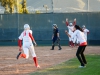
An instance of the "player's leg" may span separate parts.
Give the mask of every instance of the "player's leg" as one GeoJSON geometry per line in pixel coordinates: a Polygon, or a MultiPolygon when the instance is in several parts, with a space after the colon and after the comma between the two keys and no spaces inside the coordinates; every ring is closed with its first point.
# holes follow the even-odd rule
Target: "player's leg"
{"type": "Polygon", "coordinates": [[[52,42],[52,46],[51,50],[54,50],[56,40],[55,36],[52,41],[54,42],[52,42]]]}
{"type": "Polygon", "coordinates": [[[69,39],[69,45],[71,48],[71,42],[72,44],[70,36],[69,39]]]}
{"type": "Polygon", "coordinates": [[[58,39],[56,40],[58,45],[60,51],[62,49],[60,43],[60,39],[58,39]]]}
{"type": "Polygon", "coordinates": [[[24,53],[20,52],[20,53],[19,57],[26,58],[30,57],[29,56],[29,51],[27,47],[25,46],[27,45],[26,42],[23,46],[23,49],[24,53]]]}
{"type": "Polygon", "coordinates": [[[84,46],[79,46],[77,51],[76,54],[76,55],[78,59],[81,64],[81,66],[83,66],[84,68],[85,65],[81,58],[80,54],[81,54],[83,47],[84,46]]]}
{"type": "Polygon", "coordinates": [[[73,40],[73,46],[76,46],[76,42],[77,38],[76,35],[73,40]]]}
{"type": "Polygon", "coordinates": [[[35,64],[36,67],[39,68],[41,67],[38,65],[38,61],[36,56],[33,44],[32,43],[29,47],[29,49],[33,58],[33,60],[35,64]]]}
{"type": "Polygon", "coordinates": [[[86,63],[87,65],[86,57],[85,59],[84,53],[86,46],[84,46],[82,52],[81,53],[81,57],[85,65],[86,63]]]}
{"type": "Polygon", "coordinates": [[[29,52],[28,48],[24,47],[23,48],[24,53],[21,54],[21,57],[28,59],[29,57],[29,52]]]}

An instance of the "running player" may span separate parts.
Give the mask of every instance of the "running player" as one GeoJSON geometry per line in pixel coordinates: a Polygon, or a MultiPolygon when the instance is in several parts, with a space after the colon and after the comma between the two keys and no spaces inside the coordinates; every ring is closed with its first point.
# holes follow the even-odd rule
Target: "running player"
{"type": "Polygon", "coordinates": [[[19,57],[26,58],[26,60],[29,56],[29,49],[31,53],[36,67],[39,68],[41,67],[38,65],[38,63],[37,59],[34,48],[32,41],[33,41],[35,45],[37,45],[32,35],[32,30],[30,30],[30,26],[27,24],[24,25],[24,30],[19,37],[18,43],[19,47],[19,50],[20,52],[17,56],[17,60],[19,57]],[[22,39],[23,41],[23,48],[22,46],[22,39]],[[23,49],[24,53],[21,52],[22,50],[23,49]]]}
{"type": "Polygon", "coordinates": [[[87,40],[86,42],[85,36],[82,29],[77,25],[75,25],[73,29],[74,31],[73,35],[70,35],[66,29],[65,32],[68,36],[69,37],[74,38],[76,35],[78,39],[80,44],[77,50],[76,55],[81,64],[82,65],[78,67],[81,68],[85,67],[85,64],[87,64],[87,62],[84,55],[84,52],[87,45],[87,40]]]}
{"type": "MultiPolygon", "coordinates": [[[[73,34],[73,30],[72,32],[74,25],[75,27],[76,22],[76,18],[75,18],[73,23],[69,23],[67,17],[66,20],[66,26],[68,27],[68,31],[71,36],[73,34]]],[[[72,47],[74,46],[73,41],[73,39],[69,37],[69,46],[72,47]]]]}

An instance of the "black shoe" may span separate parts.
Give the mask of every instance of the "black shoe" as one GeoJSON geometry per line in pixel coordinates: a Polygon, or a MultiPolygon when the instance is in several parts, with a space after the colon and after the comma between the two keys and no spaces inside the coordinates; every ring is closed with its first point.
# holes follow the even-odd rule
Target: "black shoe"
{"type": "Polygon", "coordinates": [[[16,58],[17,60],[21,54],[21,53],[20,51],[16,58]]]}
{"type": "Polygon", "coordinates": [[[49,50],[53,50],[55,49],[51,49],[49,50]]]}
{"type": "Polygon", "coordinates": [[[63,48],[58,49],[61,50],[63,48]]]}

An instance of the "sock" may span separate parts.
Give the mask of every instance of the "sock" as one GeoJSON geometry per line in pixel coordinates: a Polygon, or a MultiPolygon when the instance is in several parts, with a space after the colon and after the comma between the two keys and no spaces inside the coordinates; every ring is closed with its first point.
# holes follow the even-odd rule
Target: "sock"
{"type": "Polygon", "coordinates": [[[36,57],[33,57],[34,62],[36,67],[38,66],[38,62],[36,57]]]}

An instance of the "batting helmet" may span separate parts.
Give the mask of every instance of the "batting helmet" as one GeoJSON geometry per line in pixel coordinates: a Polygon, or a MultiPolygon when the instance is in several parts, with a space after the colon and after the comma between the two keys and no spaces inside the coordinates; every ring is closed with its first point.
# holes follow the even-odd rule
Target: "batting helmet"
{"type": "Polygon", "coordinates": [[[25,24],[24,27],[24,29],[29,29],[30,28],[29,24],[25,24]]]}

